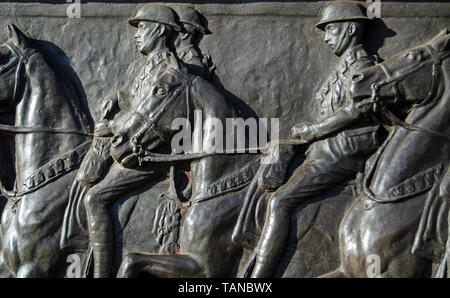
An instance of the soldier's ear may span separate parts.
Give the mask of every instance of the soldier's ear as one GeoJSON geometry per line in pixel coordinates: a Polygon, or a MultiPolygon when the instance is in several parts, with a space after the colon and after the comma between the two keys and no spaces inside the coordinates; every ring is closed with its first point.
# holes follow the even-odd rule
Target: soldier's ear
{"type": "Polygon", "coordinates": [[[350,24],[348,28],[349,32],[348,32],[350,36],[354,36],[356,34],[357,28],[355,24],[356,23],[350,23],[350,24]]]}
{"type": "Polygon", "coordinates": [[[17,46],[19,46],[23,48],[26,48],[30,46],[30,40],[18,27],[13,24],[8,24],[7,26],[8,36],[11,41],[17,46]]]}
{"type": "Polygon", "coordinates": [[[159,28],[159,32],[158,36],[161,37],[165,34],[166,30],[166,27],[164,25],[158,24],[159,28]]]}
{"type": "Polygon", "coordinates": [[[186,40],[189,36],[190,34],[186,32],[180,32],[179,35],[180,33],[180,37],[182,40],[186,40]]]}

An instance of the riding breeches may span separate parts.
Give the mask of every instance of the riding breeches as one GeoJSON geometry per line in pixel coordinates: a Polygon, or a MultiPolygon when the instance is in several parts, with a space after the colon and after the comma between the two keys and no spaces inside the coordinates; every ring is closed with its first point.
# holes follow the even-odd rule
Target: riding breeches
{"type": "Polygon", "coordinates": [[[365,134],[357,135],[357,139],[342,133],[335,137],[319,141],[312,144],[306,153],[306,158],[285,184],[276,190],[270,197],[264,226],[257,250],[258,250],[256,266],[252,277],[270,277],[283,250],[288,235],[289,225],[289,216],[292,210],[342,181],[355,176],[358,172],[363,171],[365,162],[368,156],[376,150],[380,143],[375,129],[365,134]],[[362,145],[361,138],[367,141],[362,145]]]}
{"type": "Polygon", "coordinates": [[[163,168],[154,169],[148,168],[136,169],[126,168],[116,162],[102,181],[90,189],[85,198],[85,205],[87,213],[89,232],[90,239],[94,255],[94,277],[110,277],[113,257],[114,247],[113,240],[114,242],[112,219],[109,210],[109,206],[125,195],[153,181],[158,180],[165,175],[163,168]]]}

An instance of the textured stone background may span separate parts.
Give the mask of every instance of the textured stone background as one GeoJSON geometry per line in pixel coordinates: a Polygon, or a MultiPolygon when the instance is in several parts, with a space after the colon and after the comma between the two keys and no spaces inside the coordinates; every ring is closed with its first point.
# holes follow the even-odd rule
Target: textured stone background
{"type": "MultiPolygon", "coordinates": [[[[205,37],[199,45],[204,53],[210,53],[217,67],[217,76],[222,86],[233,100],[244,103],[260,117],[281,117],[281,136],[286,135],[290,127],[297,122],[310,120],[315,116],[316,108],[313,94],[336,63],[336,59],[322,42],[323,34],[314,28],[317,16],[327,2],[318,1],[182,1],[193,5],[209,19],[209,28],[214,34],[205,37]]],[[[133,40],[134,28],[128,25],[127,21],[142,3],[123,3],[124,1],[112,1],[118,3],[107,3],[98,1],[81,4],[81,19],[69,19],[66,14],[68,5],[63,1],[55,1],[63,4],[35,3],[25,3],[21,2],[0,3],[0,29],[12,21],[36,39],[54,43],[62,51],[53,53],[65,59],[64,54],[84,87],[92,114],[96,118],[100,100],[113,91],[128,86],[132,81],[133,76],[143,63],[140,55],[136,53],[133,40]]],[[[371,52],[378,52],[382,59],[429,38],[445,28],[450,28],[450,3],[440,2],[421,3],[411,2],[389,2],[381,1],[381,14],[384,24],[380,22],[367,34],[371,52]]],[[[0,33],[0,43],[6,39],[6,34],[0,33]]]]}
{"type": "MultiPolygon", "coordinates": [[[[293,124],[314,119],[316,109],[314,93],[338,61],[322,42],[323,34],[313,28],[320,12],[328,2],[319,1],[183,1],[192,4],[207,17],[212,35],[205,37],[200,46],[204,53],[209,53],[217,67],[217,83],[230,98],[261,117],[280,117],[281,137],[285,136],[293,124]]],[[[143,62],[142,57],[136,53],[134,43],[134,28],[128,25],[127,21],[142,3],[117,1],[113,4],[98,0],[81,5],[81,19],[69,19],[66,14],[68,5],[63,1],[56,1],[64,4],[22,2],[0,2],[0,29],[12,22],[29,34],[45,52],[66,67],[84,90],[93,118],[97,118],[100,100],[111,92],[129,86],[143,62]]],[[[293,216],[291,231],[291,240],[276,276],[295,277],[313,277],[335,268],[339,263],[336,233],[339,223],[338,213],[342,214],[351,198],[334,200],[339,190],[335,190],[323,198],[318,198],[304,207],[300,207],[293,216]],[[294,217],[298,214],[297,223],[294,217]]],[[[377,53],[384,58],[432,37],[444,28],[450,28],[450,4],[445,1],[425,2],[412,1],[390,2],[382,1],[381,8],[382,21],[378,20],[367,34],[370,53],[377,53]]],[[[159,195],[167,189],[167,181],[158,181],[144,192],[140,190],[124,198],[114,206],[114,212],[117,216],[116,224],[118,249],[153,253],[159,249],[149,225],[142,225],[142,218],[154,219],[154,211],[161,200],[159,195]]],[[[0,30],[0,44],[6,39],[6,32],[0,30]]],[[[122,250],[117,249],[117,263],[121,261],[122,250]]]]}

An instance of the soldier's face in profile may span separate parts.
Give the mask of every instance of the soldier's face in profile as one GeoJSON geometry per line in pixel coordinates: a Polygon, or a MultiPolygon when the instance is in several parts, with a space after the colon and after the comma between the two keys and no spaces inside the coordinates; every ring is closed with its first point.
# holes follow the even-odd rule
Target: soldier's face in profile
{"type": "Polygon", "coordinates": [[[344,23],[331,23],[326,25],[325,30],[325,36],[324,40],[326,44],[330,47],[332,51],[335,51],[340,39],[344,29],[344,23]]]}
{"type": "Polygon", "coordinates": [[[159,24],[154,22],[142,21],[138,23],[138,29],[135,35],[136,46],[137,46],[138,51],[144,54],[148,54],[150,48],[156,37],[155,31],[156,32],[157,31],[159,24]]]}

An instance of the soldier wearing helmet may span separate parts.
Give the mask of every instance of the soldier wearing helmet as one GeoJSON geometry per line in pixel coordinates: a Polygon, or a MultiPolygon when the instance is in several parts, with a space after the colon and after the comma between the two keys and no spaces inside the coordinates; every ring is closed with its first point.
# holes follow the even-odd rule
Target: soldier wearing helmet
{"type": "Polygon", "coordinates": [[[202,16],[198,11],[191,7],[186,5],[177,5],[175,6],[171,6],[177,14],[182,27],[174,42],[174,47],[177,54],[178,58],[184,62],[191,72],[209,80],[211,77],[211,73],[212,63],[210,57],[202,54],[197,45],[203,36],[212,33],[205,27],[202,16]]]}
{"type": "Polygon", "coordinates": [[[374,59],[367,54],[362,43],[362,37],[365,24],[369,21],[362,6],[355,2],[336,1],[332,3],[324,10],[320,22],[316,25],[318,29],[325,31],[325,42],[340,60],[336,68],[322,85],[316,96],[320,112],[315,123],[305,123],[294,126],[291,130],[291,137],[310,143],[305,160],[294,172],[287,182],[276,190],[270,195],[265,224],[256,249],[256,261],[251,277],[271,277],[283,251],[288,234],[290,212],[299,206],[342,181],[355,177],[358,172],[362,172],[366,160],[377,148],[381,144],[382,138],[378,123],[369,116],[371,104],[367,102],[355,103],[346,94],[353,71],[374,65],[374,59]]]}
{"type": "MultiPolygon", "coordinates": [[[[187,69],[179,61],[170,50],[170,42],[173,32],[181,30],[175,12],[169,7],[158,4],[148,4],[140,9],[134,18],[129,20],[129,24],[137,28],[135,36],[136,45],[139,52],[147,57],[147,61],[128,92],[121,92],[104,101],[102,118],[96,123],[94,142],[89,154],[83,161],[77,178],[79,182],[89,189],[84,199],[86,209],[90,243],[92,248],[94,259],[94,277],[111,277],[114,245],[112,220],[108,208],[117,200],[133,190],[162,177],[167,169],[160,167],[150,167],[146,165],[138,165],[134,163],[130,165],[123,165],[121,159],[114,150],[114,140],[120,139],[126,128],[125,124],[132,115],[139,114],[139,107],[152,93],[152,82],[163,74],[182,72],[187,73],[187,69]]],[[[146,149],[151,150],[162,145],[162,140],[157,140],[147,145],[146,149]]]]}

